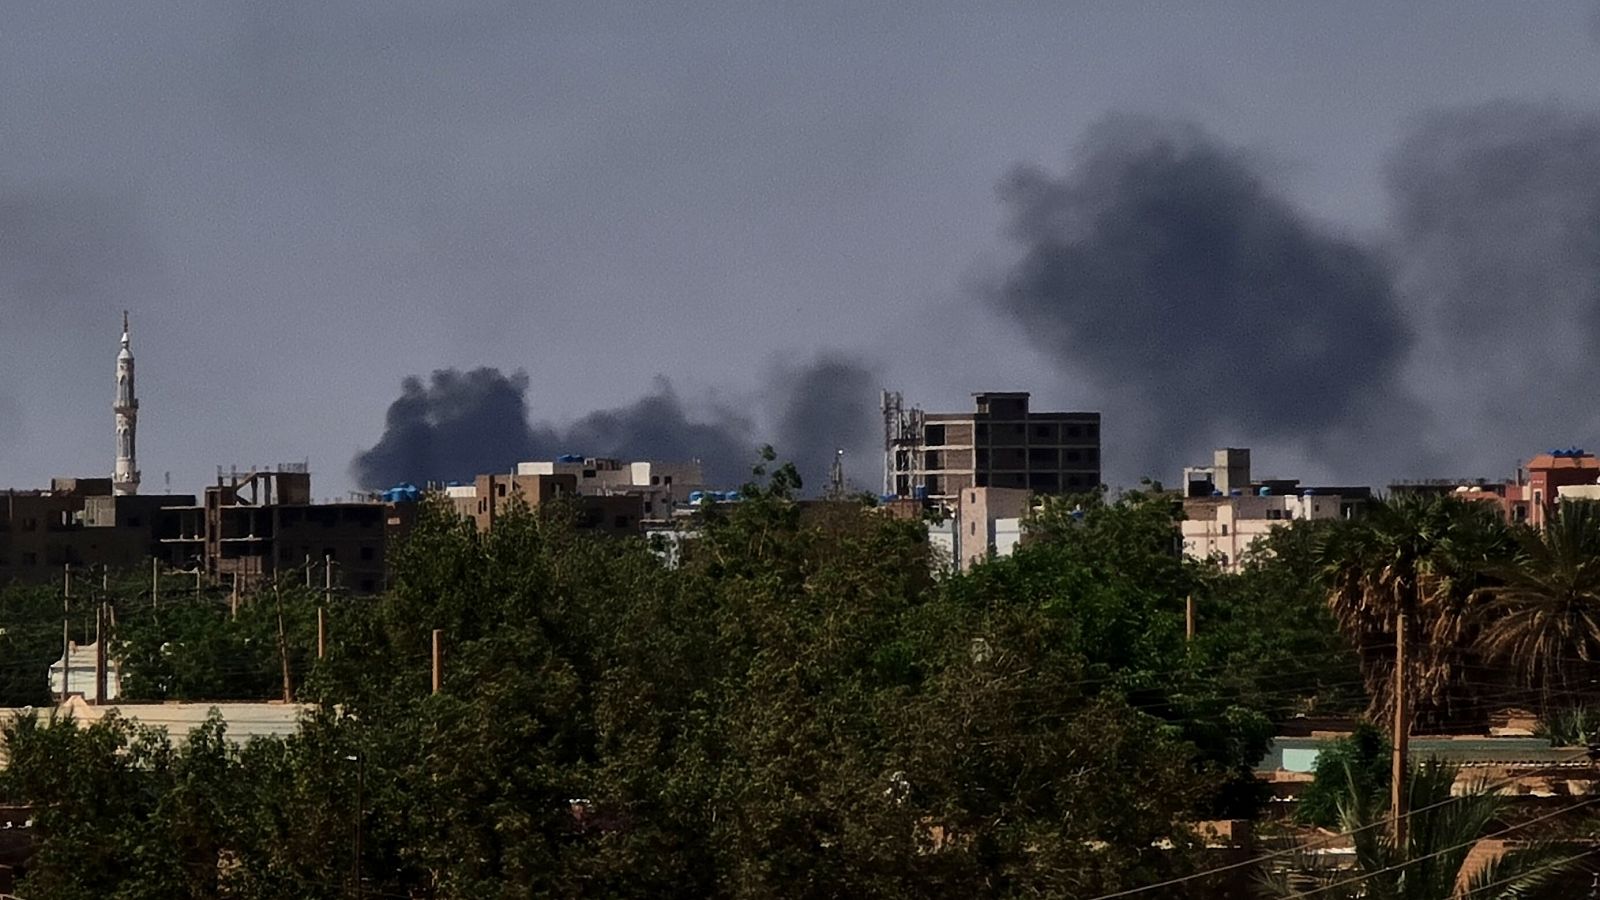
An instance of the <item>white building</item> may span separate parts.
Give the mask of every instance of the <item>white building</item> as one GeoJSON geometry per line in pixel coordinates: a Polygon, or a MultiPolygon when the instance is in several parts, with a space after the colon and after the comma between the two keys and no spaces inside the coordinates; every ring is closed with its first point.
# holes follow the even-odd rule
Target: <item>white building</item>
{"type": "Polygon", "coordinates": [[[1237,572],[1253,544],[1276,528],[1296,520],[1332,519],[1342,517],[1343,500],[1340,496],[1319,494],[1280,495],[1259,493],[1247,495],[1241,493],[1227,496],[1189,498],[1184,501],[1185,519],[1180,523],[1184,555],[1195,560],[1215,559],[1226,571],[1237,572]]]}

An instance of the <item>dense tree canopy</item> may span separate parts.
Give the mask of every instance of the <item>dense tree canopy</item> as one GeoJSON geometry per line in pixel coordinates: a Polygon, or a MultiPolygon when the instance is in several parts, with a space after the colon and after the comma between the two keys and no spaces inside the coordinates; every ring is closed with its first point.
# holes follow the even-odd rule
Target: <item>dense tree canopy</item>
{"type": "MultiPolygon", "coordinates": [[[[235,610],[227,593],[172,585],[155,604],[139,578],[108,582],[116,649],[130,698],[209,700],[281,697],[285,659],[295,699],[315,705],[295,738],[236,745],[216,721],[178,743],[115,718],[83,731],[22,719],[8,730],[11,764],[0,777],[3,797],[36,806],[42,843],[22,894],[31,897],[343,897],[360,881],[370,896],[838,897],[964,895],[1086,897],[1193,872],[1207,864],[1194,830],[1201,819],[1257,816],[1264,796],[1253,771],[1277,726],[1294,715],[1359,712],[1383,662],[1359,649],[1383,633],[1383,604],[1411,603],[1427,617],[1424,642],[1477,635],[1482,625],[1442,621],[1489,603],[1534,603],[1539,594],[1490,591],[1519,542],[1454,508],[1427,512],[1450,539],[1408,537],[1386,512],[1369,523],[1298,523],[1275,532],[1237,575],[1178,553],[1175,499],[1157,490],[1044,503],[1015,554],[951,575],[936,560],[923,528],[856,501],[797,503],[793,470],[777,466],[746,488],[744,502],[704,509],[674,566],[641,541],[603,538],[576,528],[570,509],[513,512],[487,533],[431,503],[394,559],[392,587],[377,598],[327,597],[292,580],[254,592],[235,610]],[[430,692],[430,644],[435,628],[445,636],[444,690],[430,692]],[[317,605],[326,605],[330,653],[315,656],[317,605]],[[1198,625],[1192,640],[1184,632],[1188,602],[1198,625]]],[[[61,646],[59,590],[0,589],[1,641],[17,664],[0,673],[0,691],[11,705],[48,703],[42,674],[61,646]]]]}

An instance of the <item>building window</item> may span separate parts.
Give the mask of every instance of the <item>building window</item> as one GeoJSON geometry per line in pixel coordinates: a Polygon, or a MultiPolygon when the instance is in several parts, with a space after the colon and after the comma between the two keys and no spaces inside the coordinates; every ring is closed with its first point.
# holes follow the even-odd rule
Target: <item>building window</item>
{"type": "Polygon", "coordinates": [[[924,429],[924,444],[930,446],[943,446],[946,442],[946,429],[944,425],[927,425],[924,429]]]}
{"type": "Polygon", "coordinates": [[[925,488],[928,494],[936,495],[941,493],[941,479],[937,476],[929,476],[925,478],[925,488]]]}
{"type": "Polygon", "coordinates": [[[928,451],[924,453],[924,469],[935,470],[943,468],[942,454],[938,451],[928,451]]]}
{"type": "Polygon", "coordinates": [[[976,437],[981,439],[989,436],[988,424],[983,422],[975,424],[975,433],[976,437]]]}
{"type": "Polygon", "coordinates": [[[671,485],[673,482],[673,476],[669,475],[663,477],[663,483],[666,485],[671,485]]]}
{"type": "Polygon", "coordinates": [[[971,492],[969,495],[969,502],[975,504],[977,501],[977,496],[975,492],[971,492]]]}
{"type": "Polygon", "coordinates": [[[1229,532],[1229,528],[1227,524],[1221,524],[1220,528],[1220,532],[1222,536],[1227,536],[1229,532]]]}
{"type": "Polygon", "coordinates": [[[506,484],[496,484],[496,495],[500,497],[506,496],[506,484]]]}
{"type": "Polygon", "coordinates": [[[975,536],[976,532],[976,522],[974,521],[969,524],[969,534],[975,536]]]}
{"type": "Polygon", "coordinates": [[[1067,438],[1078,438],[1082,436],[1082,429],[1076,425],[1068,425],[1065,429],[1065,434],[1067,438]]]}
{"type": "Polygon", "coordinates": [[[661,484],[661,478],[657,475],[653,475],[650,482],[652,486],[661,484]]]}
{"type": "Polygon", "coordinates": [[[582,472],[582,477],[586,479],[591,479],[596,477],[596,469],[584,469],[582,472]]]}
{"type": "Polygon", "coordinates": [[[1065,452],[1065,459],[1067,463],[1079,463],[1082,459],[1081,452],[1076,450],[1069,450],[1065,452]]]}

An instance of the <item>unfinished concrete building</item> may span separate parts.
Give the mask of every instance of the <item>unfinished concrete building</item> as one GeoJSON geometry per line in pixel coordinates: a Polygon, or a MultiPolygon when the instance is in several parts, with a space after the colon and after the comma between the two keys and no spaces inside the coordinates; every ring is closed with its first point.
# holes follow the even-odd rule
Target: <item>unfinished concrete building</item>
{"type": "Polygon", "coordinates": [[[1093,412],[1031,412],[1029,392],[987,392],[974,394],[975,410],[967,413],[925,413],[919,409],[901,410],[898,394],[884,393],[886,493],[953,505],[962,490],[975,487],[1024,489],[1038,494],[1068,494],[1096,490],[1101,484],[1100,414],[1093,412]]]}
{"type": "Polygon", "coordinates": [[[354,593],[371,593],[382,589],[385,581],[385,561],[390,515],[385,503],[374,501],[312,503],[309,474],[303,466],[289,466],[270,471],[256,471],[219,478],[217,484],[206,488],[202,504],[162,509],[158,532],[163,559],[174,565],[202,567],[209,576],[225,580],[236,575],[254,581],[325,561],[332,561],[335,583],[354,593]]]}

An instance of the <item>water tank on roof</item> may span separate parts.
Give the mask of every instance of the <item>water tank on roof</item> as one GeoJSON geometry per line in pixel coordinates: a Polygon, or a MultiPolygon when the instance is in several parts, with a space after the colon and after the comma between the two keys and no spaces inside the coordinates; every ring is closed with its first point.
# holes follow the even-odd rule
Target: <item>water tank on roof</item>
{"type": "Polygon", "coordinates": [[[700,490],[690,491],[688,495],[688,501],[690,504],[697,505],[701,503],[705,496],[705,492],[700,490]]]}
{"type": "Polygon", "coordinates": [[[557,461],[561,463],[581,463],[584,461],[584,457],[579,454],[563,454],[557,457],[557,461]]]}
{"type": "Polygon", "coordinates": [[[1221,490],[1217,489],[1213,489],[1211,493],[1211,497],[1220,497],[1224,496],[1221,490]]]}
{"type": "Polygon", "coordinates": [[[1242,490],[1238,489],[1234,489],[1230,491],[1230,496],[1235,497],[1241,497],[1243,494],[1242,490]]]}
{"type": "Polygon", "coordinates": [[[1270,486],[1261,486],[1258,490],[1258,496],[1271,496],[1272,492],[1270,486]]]}
{"type": "Polygon", "coordinates": [[[913,498],[920,500],[925,500],[928,496],[928,492],[926,486],[920,485],[913,488],[913,498]]]}

